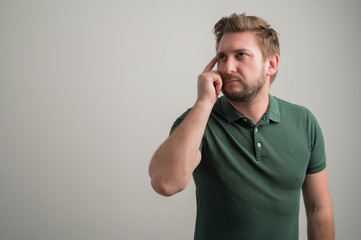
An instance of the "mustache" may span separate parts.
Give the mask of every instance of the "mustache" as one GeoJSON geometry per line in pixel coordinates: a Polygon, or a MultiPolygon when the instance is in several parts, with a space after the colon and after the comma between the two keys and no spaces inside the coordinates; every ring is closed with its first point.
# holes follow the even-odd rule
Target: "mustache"
{"type": "Polygon", "coordinates": [[[229,80],[237,80],[241,82],[243,82],[243,80],[241,76],[234,74],[229,74],[225,75],[222,79],[223,81],[223,83],[229,80]]]}

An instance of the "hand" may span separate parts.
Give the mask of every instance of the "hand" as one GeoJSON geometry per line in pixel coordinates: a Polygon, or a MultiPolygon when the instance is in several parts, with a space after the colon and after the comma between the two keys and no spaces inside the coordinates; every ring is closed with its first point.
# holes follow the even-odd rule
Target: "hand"
{"type": "Polygon", "coordinates": [[[219,95],[222,88],[222,80],[220,74],[220,72],[216,70],[212,70],[215,65],[218,61],[217,57],[214,57],[205,68],[203,72],[198,76],[198,97],[197,101],[207,101],[213,104],[216,102],[218,95],[219,95]]]}

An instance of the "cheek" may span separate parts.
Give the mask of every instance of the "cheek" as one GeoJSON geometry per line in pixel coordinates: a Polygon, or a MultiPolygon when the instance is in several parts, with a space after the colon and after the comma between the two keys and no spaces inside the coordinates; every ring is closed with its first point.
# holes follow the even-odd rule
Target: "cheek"
{"type": "Polygon", "coordinates": [[[248,65],[246,65],[246,64],[242,66],[237,69],[239,73],[240,73],[246,76],[250,76],[254,75],[259,72],[260,72],[260,69],[256,66],[250,64],[248,65]]]}
{"type": "Polygon", "coordinates": [[[223,64],[219,62],[217,62],[216,65],[216,70],[221,71],[222,70],[222,66],[223,64]]]}
{"type": "Polygon", "coordinates": [[[222,78],[223,78],[225,74],[224,75],[225,70],[223,69],[225,69],[223,64],[217,63],[216,69],[220,74],[222,78]]]}

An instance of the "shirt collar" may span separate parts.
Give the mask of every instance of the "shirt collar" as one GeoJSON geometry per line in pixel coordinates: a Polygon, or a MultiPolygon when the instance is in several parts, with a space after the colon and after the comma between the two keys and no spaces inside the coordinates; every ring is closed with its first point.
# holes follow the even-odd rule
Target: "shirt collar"
{"type": "Polygon", "coordinates": [[[280,113],[279,109],[278,100],[277,98],[269,94],[269,107],[266,113],[267,114],[268,114],[270,120],[274,122],[279,122],[281,121],[280,117],[280,113]]]}
{"type": "MultiPolygon", "coordinates": [[[[279,109],[278,102],[277,98],[269,94],[269,105],[268,109],[263,117],[261,121],[265,121],[270,122],[268,121],[276,122],[280,122],[280,114],[279,109]]],[[[248,118],[242,115],[229,103],[228,99],[224,96],[222,96],[221,99],[221,104],[224,110],[224,113],[226,118],[228,122],[232,122],[236,121],[240,119],[248,119],[248,118]]]]}

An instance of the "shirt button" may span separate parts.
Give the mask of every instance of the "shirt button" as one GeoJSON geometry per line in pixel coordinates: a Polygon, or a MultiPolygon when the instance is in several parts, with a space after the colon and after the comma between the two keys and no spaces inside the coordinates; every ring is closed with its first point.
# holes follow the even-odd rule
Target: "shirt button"
{"type": "Polygon", "coordinates": [[[258,128],[255,128],[255,132],[258,132],[258,128]]]}
{"type": "Polygon", "coordinates": [[[263,145],[261,143],[257,143],[257,146],[260,147],[263,145]]]}

